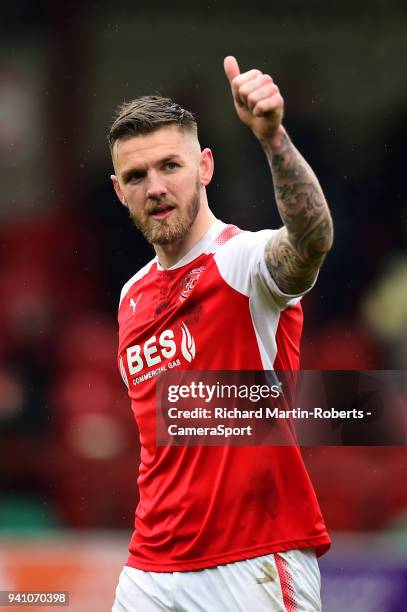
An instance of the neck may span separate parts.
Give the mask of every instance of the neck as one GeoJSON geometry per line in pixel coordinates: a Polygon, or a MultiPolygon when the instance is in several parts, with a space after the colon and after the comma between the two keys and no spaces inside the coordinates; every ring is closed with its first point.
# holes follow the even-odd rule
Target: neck
{"type": "Polygon", "coordinates": [[[216,218],[207,206],[201,206],[197,216],[187,235],[181,240],[165,245],[153,245],[160,264],[165,269],[174,265],[184,257],[203,237],[214,223],[216,218]]]}

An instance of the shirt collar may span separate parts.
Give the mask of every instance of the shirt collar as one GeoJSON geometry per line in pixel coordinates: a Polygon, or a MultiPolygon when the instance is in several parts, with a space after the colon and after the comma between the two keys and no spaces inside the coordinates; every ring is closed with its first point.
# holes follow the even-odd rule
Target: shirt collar
{"type": "Polygon", "coordinates": [[[188,264],[208,249],[209,246],[220,231],[224,228],[226,224],[216,218],[216,220],[199,242],[192,247],[180,260],[168,268],[163,268],[160,264],[156,255],[155,260],[157,264],[157,270],[162,271],[174,270],[188,264]]]}

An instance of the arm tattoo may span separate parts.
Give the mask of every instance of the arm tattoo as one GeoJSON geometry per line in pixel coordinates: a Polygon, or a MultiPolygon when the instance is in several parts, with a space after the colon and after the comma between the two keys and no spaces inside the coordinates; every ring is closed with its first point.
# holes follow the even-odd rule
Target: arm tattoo
{"type": "Polygon", "coordinates": [[[268,142],[261,141],[272,171],[277,207],[285,225],[270,240],[266,249],[266,264],[272,276],[281,290],[289,294],[299,293],[310,287],[326,254],[332,245],[333,228],[330,213],[318,180],[310,167],[291,142],[288,135],[284,132],[278,145],[272,148],[268,142]]]}

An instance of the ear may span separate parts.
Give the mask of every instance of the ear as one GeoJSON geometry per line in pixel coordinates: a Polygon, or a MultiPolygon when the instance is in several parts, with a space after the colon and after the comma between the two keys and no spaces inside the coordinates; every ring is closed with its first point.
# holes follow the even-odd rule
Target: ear
{"type": "Polygon", "coordinates": [[[127,207],[127,203],[126,203],[124,195],[120,187],[119,181],[115,175],[111,175],[110,177],[112,181],[114,189],[118,198],[123,205],[127,207]]]}
{"type": "Polygon", "coordinates": [[[201,186],[207,186],[210,182],[212,178],[214,171],[214,161],[212,151],[208,148],[204,148],[201,153],[200,166],[200,180],[201,186]]]}

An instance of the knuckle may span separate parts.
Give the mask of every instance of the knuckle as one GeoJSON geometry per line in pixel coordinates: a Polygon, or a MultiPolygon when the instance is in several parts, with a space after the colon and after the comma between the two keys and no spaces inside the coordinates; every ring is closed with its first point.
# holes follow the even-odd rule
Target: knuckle
{"type": "Polygon", "coordinates": [[[274,93],[274,91],[273,86],[267,85],[263,89],[263,93],[265,96],[269,96],[269,97],[273,95],[274,93]]]}
{"type": "Polygon", "coordinates": [[[249,93],[250,89],[248,85],[246,84],[241,86],[240,86],[239,90],[239,94],[245,96],[249,93]]]}
{"type": "Polygon", "coordinates": [[[257,69],[253,69],[241,74],[237,76],[233,79],[232,83],[237,83],[235,84],[239,85],[262,75],[262,73],[257,69]]]}
{"type": "Polygon", "coordinates": [[[255,80],[249,80],[251,81],[245,83],[240,87],[240,91],[245,95],[248,95],[253,92],[257,90],[261,85],[261,81],[257,79],[253,79],[255,80]]]}

